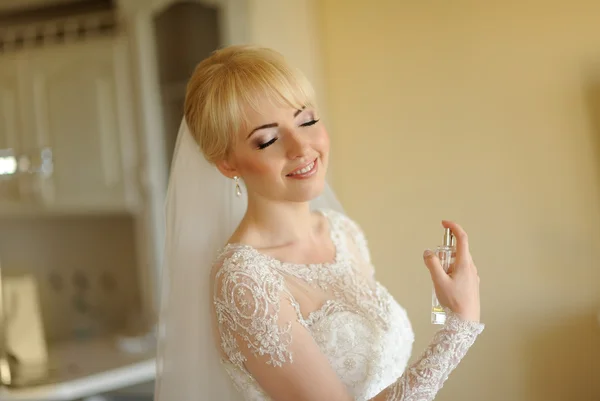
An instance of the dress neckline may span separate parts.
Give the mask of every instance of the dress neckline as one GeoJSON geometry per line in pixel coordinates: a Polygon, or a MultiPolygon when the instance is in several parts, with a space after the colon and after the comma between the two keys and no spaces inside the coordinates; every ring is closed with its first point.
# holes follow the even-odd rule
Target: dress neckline
{"type": "Polygon", "coordinates": [[[238,242],[233,242],[227,243],[220,254],[224,253],[231,249],[244,249],[265,260],[283,267],[302,267],[306,268],[325,267],[335,266],[339,263],[342,255],[340,243],[340,234],[336,222],[332,217],[328,210],[324,209],[315,209],[314,211],[324,216],[327,221],[328,225],[329,238],[333,244],[334,250],[334,257],[332,261],[316,263],[299,263],[284,261],[260,251],[251,245],[238,242]]]}

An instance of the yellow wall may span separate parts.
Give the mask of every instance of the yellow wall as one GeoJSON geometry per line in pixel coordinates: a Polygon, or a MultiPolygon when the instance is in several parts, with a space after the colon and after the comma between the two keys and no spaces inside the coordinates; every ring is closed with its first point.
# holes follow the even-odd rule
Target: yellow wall
{"type": "Polygon", "coordinates": [[[459,368],[452,375],[435,401],[461,400],[510,401],[600,400],[600,352],[600,336],[596,316],[600,309],[600,267],[594,254],[600,252],[600,22],[600,3],[596,1],[456,1],[448,2],[321,0],[318,12],[330,132],[333,140],[334,184],[350,215],[362,225],[369,239],[379,278],[409,311],[417,337],[413,354],[416,358],[431,338],[434,329],[429,323],[431,281],[421,258],[422,249],[439,244],[442,232],[438,222],[443,218],[457,219],[467,229],[482,281],[482,318],[488,327],[459,368]]]}

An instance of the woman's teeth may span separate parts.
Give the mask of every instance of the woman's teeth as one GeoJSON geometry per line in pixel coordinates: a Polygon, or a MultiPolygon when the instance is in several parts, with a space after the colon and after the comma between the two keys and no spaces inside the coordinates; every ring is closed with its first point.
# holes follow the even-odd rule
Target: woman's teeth
{"type": "Polygon", "coordinates": [[[308,172],[313,169],[315,162],[314,160],[310,165],[307,166],[300,170],[294,172],[288,175],[297,175],[304,174],[308,172]]]}

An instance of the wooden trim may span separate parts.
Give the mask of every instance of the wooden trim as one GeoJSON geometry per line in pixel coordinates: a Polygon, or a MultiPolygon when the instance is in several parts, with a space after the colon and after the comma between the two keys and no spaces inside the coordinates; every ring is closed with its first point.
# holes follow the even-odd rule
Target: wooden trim
{"type": "Polygon", "coordinates": [[[109,36],[117,32],[118,26],[115,13],[111,11],[98,13],[79,15],[41,21],[24,24],[4,26],[0,29],[0,53],[59,43],[66,43],[78,40],[83,40],[92,37],[105,36],[109,36]]]}

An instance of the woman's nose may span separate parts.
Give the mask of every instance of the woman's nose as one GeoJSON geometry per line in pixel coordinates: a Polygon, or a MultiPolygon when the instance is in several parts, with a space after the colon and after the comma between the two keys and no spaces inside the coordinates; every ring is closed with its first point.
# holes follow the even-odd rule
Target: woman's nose
{"type": "Polygon", "coordinates": [[[301,158],[306,156],[309,146],[307,139],[299,132],[295,130],[289,130],[286,136],[287,158],[292,159],[301,158]]]}

